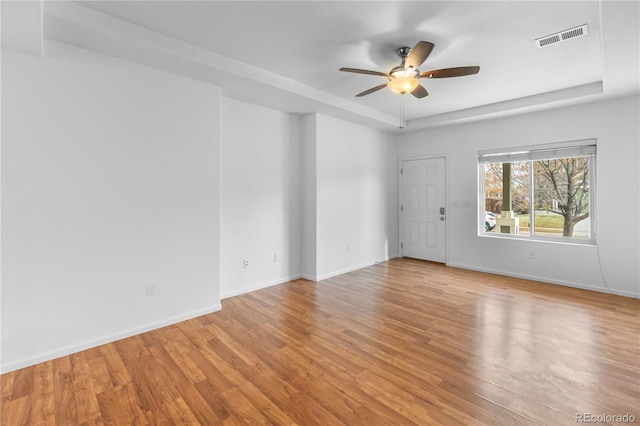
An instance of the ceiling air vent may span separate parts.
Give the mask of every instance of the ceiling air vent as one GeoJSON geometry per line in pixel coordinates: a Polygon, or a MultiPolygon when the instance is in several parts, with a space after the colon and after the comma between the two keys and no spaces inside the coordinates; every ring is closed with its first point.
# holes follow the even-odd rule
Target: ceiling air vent
{"type": "Polygon", "coordinates": [[[570,29],[544,37],[535,40],[535,43],[538,48],[540,48],[555,44],[574,38],[584,36],[588,34],[588,29],[586,24],[581,26],[570,29]]]}

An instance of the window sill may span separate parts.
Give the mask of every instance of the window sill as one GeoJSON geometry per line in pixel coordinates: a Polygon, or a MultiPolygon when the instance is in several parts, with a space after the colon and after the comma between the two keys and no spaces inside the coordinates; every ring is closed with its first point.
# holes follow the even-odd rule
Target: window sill
{"type": "Polygon", "coordinates": [[[570,245],[587,246],[596,246],[598,242],[594,239],[569,239],[565,237],[532,236],[526,235],[507,234],[486,232],[482,232],[477,235],[480,237],[487,238],[511,240],[528,241],[533,241],[546,243],[570,245]]]}

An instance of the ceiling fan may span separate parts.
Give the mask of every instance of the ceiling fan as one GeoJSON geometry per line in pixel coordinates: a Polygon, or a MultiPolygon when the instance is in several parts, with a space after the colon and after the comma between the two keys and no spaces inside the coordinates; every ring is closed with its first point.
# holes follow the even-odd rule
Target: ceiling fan
{"type": "Polygon", "coordinates": [[[417,98],[422,98],[428,95],[427,90],[419,82],[419,78],[442,78],[464,76],[478,73],[480,66],[469,66],[449,68],[420,72],[418,68],[427,58],[435,45],[425,41],[419,41],[413,48],[405,47],[398,48],[396,52],[402,59],[401,64],[391,69],[388,73],[354,68],[339,68],[340,71],[386,77],[388,81],[380,85],[364,91],[355,96],[360,97],[365,96],[387,87],[396,93],[403,95],[407,93],[410,93],[417,98]]]}

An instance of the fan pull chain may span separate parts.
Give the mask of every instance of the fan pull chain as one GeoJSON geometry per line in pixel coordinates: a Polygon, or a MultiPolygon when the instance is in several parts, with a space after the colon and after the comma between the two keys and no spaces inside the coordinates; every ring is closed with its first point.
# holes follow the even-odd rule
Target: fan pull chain
{"type": "Polygon", "coordinates": [[[404,105],[403,103],[400,107],[400,116],[399,129],[404,129],[406,126],[405,116],[404,109],[404,105]]]}

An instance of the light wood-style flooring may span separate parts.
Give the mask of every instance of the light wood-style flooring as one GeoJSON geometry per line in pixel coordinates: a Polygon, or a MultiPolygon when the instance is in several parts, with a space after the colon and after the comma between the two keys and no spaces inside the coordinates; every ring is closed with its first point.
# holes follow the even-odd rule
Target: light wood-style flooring
{"type": "Polygon", "coordinates": [[[341,425],[513,425],[575,425],[577,412],[595,415],[633,415],[640,424],[640,304],[638,300],[464,270],[406,258],[393,260],[317,283],[299,280],[224,300],[221,311],[0,376],[2,425],[147,425],[172,424],[235,425],[258,424],[341,425]]]}

